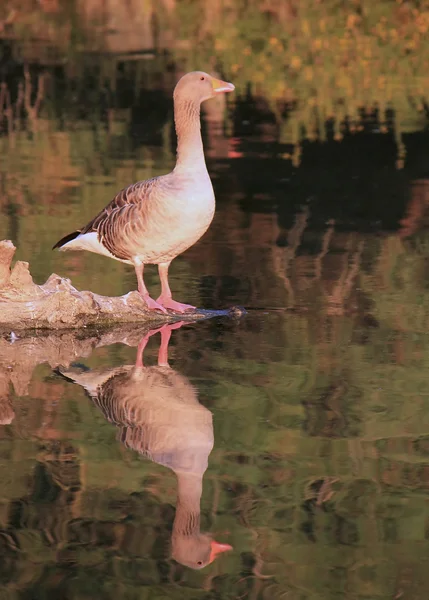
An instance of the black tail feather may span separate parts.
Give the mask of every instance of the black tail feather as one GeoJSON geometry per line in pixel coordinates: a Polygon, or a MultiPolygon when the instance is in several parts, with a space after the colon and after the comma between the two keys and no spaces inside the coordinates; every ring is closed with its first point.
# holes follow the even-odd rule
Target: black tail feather
{"type": "MultiPolygon", "coordinates": [[[[53,369],[54,373],[58,376],[64,379],[73,383],[75,383],[74,379],[69,375],[63,372],[63,368],[60,366],[58,366],[53,369]]],[[[77,370],[75,371],[76,375],[78,375],[82,373],[90,371],[90,370],[87,366],[80,363],[72,363],[71,366],[77,370]]]]}
{"type": "Polygon", "coordinates": [[[75,231],[60,239],[52,248],[53,249],[59,248],[61,247],[68,242],[74,239],[80,235],[81,231],[75,231]]]}

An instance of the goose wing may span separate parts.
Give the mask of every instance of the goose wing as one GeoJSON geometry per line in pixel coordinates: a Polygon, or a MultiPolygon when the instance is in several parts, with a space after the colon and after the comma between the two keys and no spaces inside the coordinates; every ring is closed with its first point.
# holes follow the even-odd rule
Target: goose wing
{"type": "Polygon", "coordinates": [[[97,233],[98,240],[116,257],[125,260],[129,258],[128,253],[118,241],[122,239],[127,229],[131,224],[143,226],[153,196],[161,181],[166,176],[162,176],[135,183],[124,188],[115,196],[109,204],[105,207],[88,223],[83,227],[65,236],[54,245],[53,249],[61,247],[78,237],[86,234],[97,233]]]}
{"type": "Polygon", "coordinates": [[[82,234],[96,231],[101,234],[104,225],[107,221],[111,220],[113,215],[118,215],[126,211],[130,208],[139,206],[141,209],[148,200],[159,182],[159,176],[151,179],[139,182],[128,186],[120,191],[105,208],[84,227],[80,230],[82,234]]]}
{"type": "Polygon", "coordinates": [[[121,190],[105,208],[91,221],[81,230],[81,234],[96,232],[99,240],[113,255],[121,259],[129,259],[129,253],[121,242],[126,236],[127,227],[136,226],[140,229],[144,228],[145,217],[148,210],[151,197],[158,186],[160,178],[156,177],[148,180],[135,183],[121,190]]]}

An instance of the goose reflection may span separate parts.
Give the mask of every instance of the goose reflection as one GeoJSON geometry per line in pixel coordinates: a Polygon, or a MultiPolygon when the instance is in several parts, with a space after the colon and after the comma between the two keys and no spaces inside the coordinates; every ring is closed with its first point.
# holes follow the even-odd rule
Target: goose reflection
{"type": "Polygon", "coordinates": [[[202,493],[202,479],[208,465],[208,457],[214,444],[212,413],[199,403],[196,389],[187,378],[170,367],[168,363],[168,346],[172,330],[183,326],[182,322],[166,325],[145,335],[138,346],[136,364],[111,369],[82,372],[61,369],[60,373],[69,380],[82,386],[107,419],[119,428],[119,438],[123,444],[155,462],[173,470],[177,478],[177,502],[172,534],[172,556],[177,562],[194,569],[200,569],[211,563],[220,553],[232,549],[231,545],[218,543],[208,534],[200,532],[200,501],[202,493]],[[161,337],[157,366],[144,366],[143,353],[149,338],[160,331],[161,337]]]}

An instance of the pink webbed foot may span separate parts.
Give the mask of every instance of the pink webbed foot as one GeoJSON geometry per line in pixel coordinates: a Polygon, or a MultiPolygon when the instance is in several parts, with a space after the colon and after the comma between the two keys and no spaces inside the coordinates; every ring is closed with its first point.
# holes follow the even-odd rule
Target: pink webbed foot
{"type": "Polygon", "coordinates": [[[177,312],[181,313],[185,313],[187,311],[193,310],[197,307],[188,304],[180,303],[174,300],[170,297],[161,295],[156,301],[166,309],[170,309],[177,312]]]}
{"type": "Polygon", "coordinates": [[[146,295],[142,295],[142,297],[146,304],[149,310],[158,310],[162,312],[167,314],[167,311],[165,307],[160,303],[151,298],[147,293],[146,295]]]}

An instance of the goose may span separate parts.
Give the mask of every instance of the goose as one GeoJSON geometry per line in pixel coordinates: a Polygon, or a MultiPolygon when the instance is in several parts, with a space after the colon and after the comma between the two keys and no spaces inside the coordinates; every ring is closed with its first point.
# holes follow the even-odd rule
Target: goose
{"type": "Polygon", "coordinates": [[[168,366],[168,345],[172,330],[183,326],[182,320],[149,332],[139,343],[135,365],[127,365],[111,369],[82,372],[61,369],[57,370],[63,377],[83,387],[96,406],[100,409],[106,419],[118,428],[120,441],[127,447],[149,459],[172,470],[177,477],[177,502],[171,540],[172,556],[177,562],[193,569],[201,569],[214,561],[219,554],[233,548],[228,544],[217,543],[209,534],[200,532],[200,505],[203,477],[208,465],[208,458],[214,444],[212,413],[199,403],[196,389],[187,378],[168,366]],[[158,357],[158,366],[147,367],[143,365],[143,352],[149,338],[160,331],[161,341],[158,357]]]}
{"type": "Polygon", "coordinates": [[[223,93],[232,92],[235,88],[233,84],[217,79],[202,71],[186,73],[178,82],[174,90],[174,117],[177,136],[177,155],[175,169],[168,174],[135,183],[121,190],[106,207],[85,226],[63,237],[52,248],[62,250],[88,250],[134,266],[137,278],[139,292],[149,309],[166,313],[168,309],[181,313],[196,308],[173,300],[168,279],[168,272],[171,261],[198,241],[208,228],[213,218],[215,209],[215,199],[211,181],[206,167],[201,134],[200,115],[200,106],[202,102],[223,93]],[[161,294],[156,301],[150,296],[143,277],[145,264],[157,264],[161,285],[161,294]]]}

